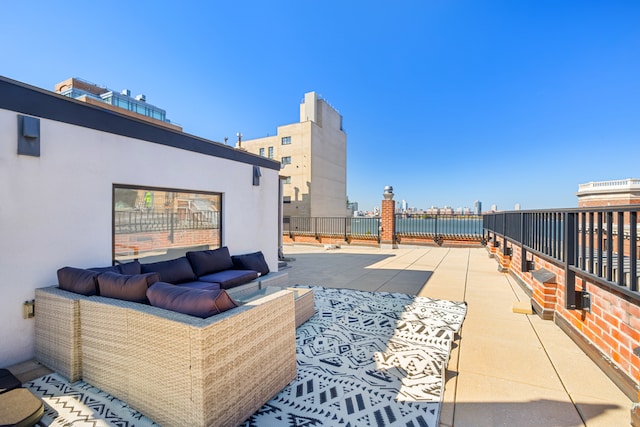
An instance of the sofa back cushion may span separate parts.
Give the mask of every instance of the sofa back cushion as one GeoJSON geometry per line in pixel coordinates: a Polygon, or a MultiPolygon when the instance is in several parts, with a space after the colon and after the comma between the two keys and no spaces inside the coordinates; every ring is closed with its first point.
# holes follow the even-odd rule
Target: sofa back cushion
{"type": "Polygon", "coordinates": [[[98,273],[94,271],[70,267],[63,267],[57,271],[58,280],[58,284],[60,288],[67,291],[89,296],[98,294],[97,279],[98,273]]]}
{"type": "Polygon", "coordinates": [[[121,274],[130,275],[142,274],[141,266],[140,262],[136,260],[131,262],[120,264],[118,266],[121,274]]]}
{"type": "Polygon", "coordinates": [[[173,284],[177,284],[195,281],[197,278],[189,262],[186,257],[181,257],[176,259],[167,261],[145,264],[140,265],[142,273],[149,273],[154,272],[159,273],[161,281],[173,284]]]}
{"type": "Polygon", "coordinates": [[[262,276],[268,274],[270,270],[262,252],[258,250],[258,252],[233,256],[232,255],[232,260],[236,269],[247,270],[253,270],[258,272],[262,276]]]}
{"type": "Polygon", "coordinates": [[[137,260],[132,262],[104,267],[93,267],[88,269],[99,273],[112,272],[122,274],[132,275],[137,274],[141,274],[141,265],[137,260]]]}
{"type": "Polygon", "coordinates": [[[146,294],[148,287],[159,281],[159,273],[151,273],[132,275],[125,275],[112,272],[104,272],[97,277],[98,286],[100,295],[106,297],[124,300],[141,303],[148,303],[146,294]]]}
{"type": "Polygon", "coordinates": [[[195,273],[198,277],[225,270],[233,269],[234,265],[227,246],[225,246],[214,250],[195,251],[187,252],[186,256],[191,264],[195,273]]]}
{"type": "Polygon", "coordinates": [[[221,313],[238,306],[224,290],[207,290],[195,289],[172,285],[167,283],[157,282],[150,287],[147,291],[147,296],[151,305],[173,311],[202,318],[206,318],[221,313]]]}

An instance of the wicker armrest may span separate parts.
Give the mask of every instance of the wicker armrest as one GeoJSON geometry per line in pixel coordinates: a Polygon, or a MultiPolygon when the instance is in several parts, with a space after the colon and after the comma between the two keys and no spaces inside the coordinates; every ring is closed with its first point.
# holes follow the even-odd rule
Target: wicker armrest
{"type": "Polygon", "coordinates": [[[82,376],[82,357],[80,345],[80,329],[79,300],[89,298],[84,296],[63,290],[55,286],[35,289],[36,310],[35,323],[35,358],[44,365],[62,375],[72,382],[79,380],[82,376]]]}
{"type": "Polygon", "coordinates": [[[247,418],[295,378],[296,372],[295,333],[295,312],[293,292],[284,290],[206,319],[201,319],[153,307],[99,297],[80,301],[83,362],[83,378],[88,382],[122,399],[161,425],[179,425],[202,426],[208,425],[235,426],[247,418]]]}

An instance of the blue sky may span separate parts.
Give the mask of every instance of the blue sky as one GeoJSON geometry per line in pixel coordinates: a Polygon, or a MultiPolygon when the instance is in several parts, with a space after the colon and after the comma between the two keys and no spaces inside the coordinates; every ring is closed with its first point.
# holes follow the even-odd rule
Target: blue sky
{"type": "Polygon", "coordinates": [[[148,102],[165,109],[169,118],[189,133],[219,142],[241,131],[246,139],[275,134],[277,126],[299,120],[299,105],[305,92],[316,91],[342,114],[347,137],[347,194],[365,210],[379,205],[385,185],[393,185],[396,198],[416,207],[444,206],[473,207],[474,200],[511,210],[517,202],[525,209],[577,206],[577,184],[610,179],[640,178],[640,1],[412,0],[391,2],[371,1],[245,1],[223,2],[77,1],[55,2],[47,1],[7,2],[0,17],[0,37],[3,41],[0,74],[47,90],[68,77],[79,77],[115,90],[127,88],[134,94],[145,93],[148,102]]]}

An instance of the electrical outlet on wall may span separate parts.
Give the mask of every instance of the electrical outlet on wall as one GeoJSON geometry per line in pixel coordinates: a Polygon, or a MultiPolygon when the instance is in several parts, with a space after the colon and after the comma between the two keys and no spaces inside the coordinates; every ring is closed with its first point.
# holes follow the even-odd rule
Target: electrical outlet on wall
{"type": "Polygon", "coordinates": [[[24,319],[33,318],[35,315],[35,300],[30,300],[32,301],[25,301],[23,304],[23,317],[24,319]]]}

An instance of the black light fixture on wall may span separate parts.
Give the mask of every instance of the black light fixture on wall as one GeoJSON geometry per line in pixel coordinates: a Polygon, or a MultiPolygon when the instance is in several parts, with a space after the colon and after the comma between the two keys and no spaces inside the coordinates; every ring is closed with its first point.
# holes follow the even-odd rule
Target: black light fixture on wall
{"type": "Polygon", "coordinates": [[[18,123],[18,146],[17,151],[18,155],[24,155],[40,157],[40,119],[33,117],[21,115],[17,115],[18,123]]]}
{"type": "Polygon", "coordinates": [[[260,181],[261,173],[260,169],[258,166],[254,165],[253,168],[253,186],[258,186],[260,185],[260,181]]]}

